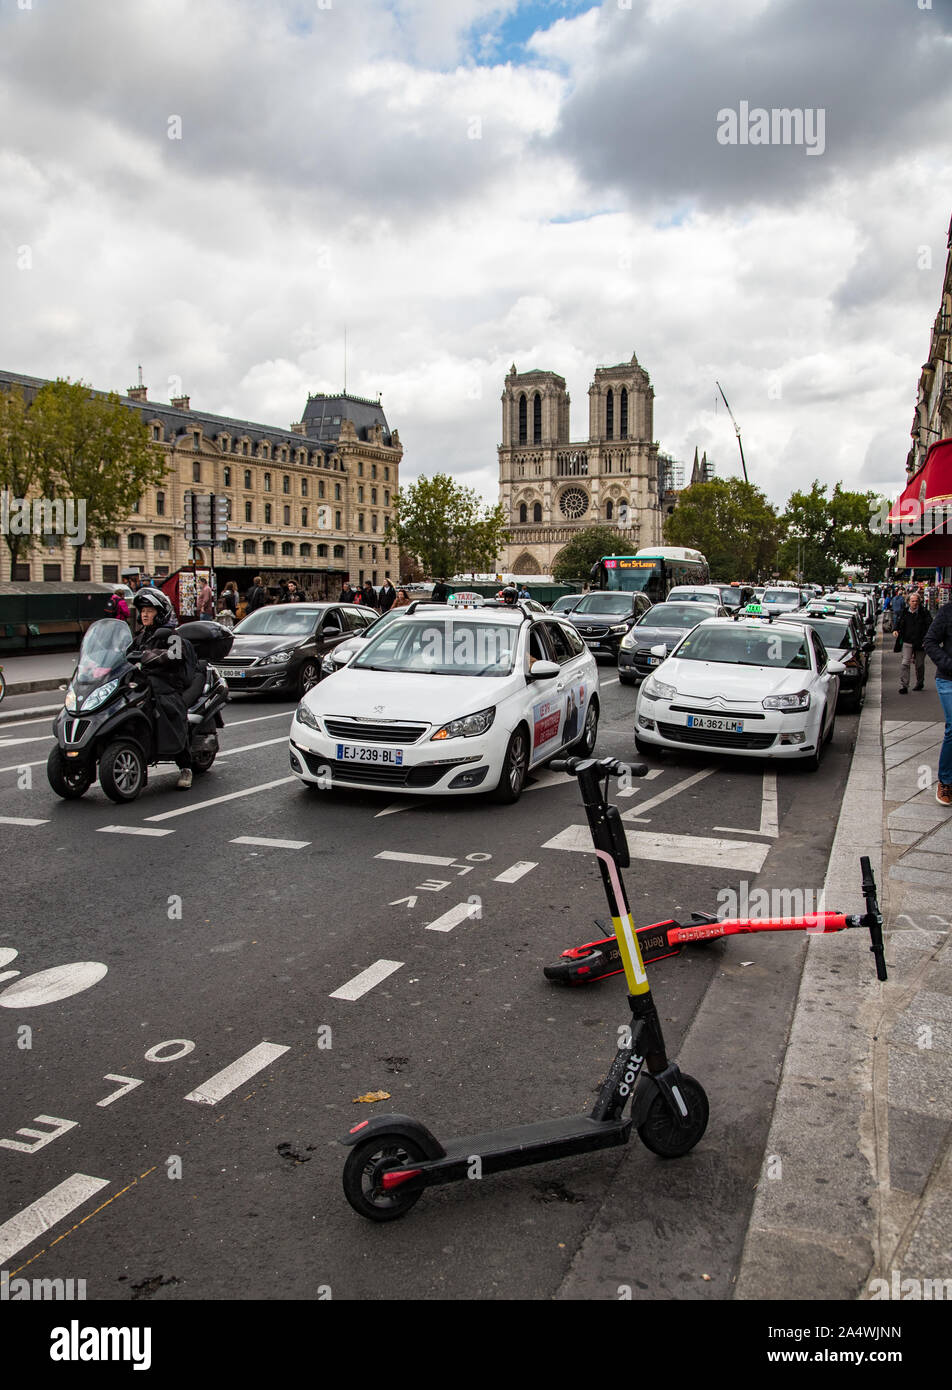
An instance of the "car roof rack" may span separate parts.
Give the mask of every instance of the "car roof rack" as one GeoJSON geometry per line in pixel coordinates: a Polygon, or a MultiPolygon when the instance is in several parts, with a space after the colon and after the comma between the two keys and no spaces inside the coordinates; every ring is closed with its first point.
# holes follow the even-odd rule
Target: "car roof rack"
{"type": "Polygon", "coordinates": [[[414,600],[403,610],[408,616],[423,609],[431,611],[440,611],[447,614],[460,613],[472,614],[487,608],[503,609],[510,612],[519,610],[524,619],[532,619],[541,615],[524,606],[524,602],[520,601],[516,604],[508,604],[503,601],[487,599],[483,604],[469,608],[459,608],[443,603],[434,603],[423,600],[414,600]]]}

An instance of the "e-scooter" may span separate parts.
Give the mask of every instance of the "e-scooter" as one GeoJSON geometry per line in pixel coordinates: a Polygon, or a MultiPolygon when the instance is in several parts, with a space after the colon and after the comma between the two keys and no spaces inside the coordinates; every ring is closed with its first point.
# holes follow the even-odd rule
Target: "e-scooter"
{"type": "Polygon", "coordinates": [[[551,766],[570,771],[578,779],[627,982],[631,1019],[590,1114],[547,1120],[440,1142],[425,1125],[405,1115],[380,1115],[355,1125],[341,1142],[353,1148],[344,1166],[343,1183],[346,1199],[360,1215],[377,1222],[396,1220],[412,1208],[425,1188],[626,1144],[633,1125],[645,1146],[664,1159],[685,1156],[700,1140],[708,1122],[708,1101],[702,1086],[667,1057],[659,1017],[653,1000],[620,871],[631,863],[621,815],[607,800],[608,778],[624,774],[643,775],[647,768],[629,768],[615,759],[572,758],[551,766]]]}

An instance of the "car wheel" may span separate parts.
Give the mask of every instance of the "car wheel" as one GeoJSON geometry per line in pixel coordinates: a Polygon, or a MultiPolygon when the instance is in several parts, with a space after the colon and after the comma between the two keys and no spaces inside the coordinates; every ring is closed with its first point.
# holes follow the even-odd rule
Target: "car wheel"
{"type": "Polygon", "coordinates": [[[591,758],[597,739],[599,712],[597,702],[594,698],[590,700],[581,737],[571,746],[570,750],[572,755],[591,758]]]}
{"type": "Polygon", "coordinates": [[[493,800],[502,804],[512,804],[518,800],[522,792],[528,767],[529,747],[527,731],[525,725],[519,725],[510,737],[498,784],[492,794],[493,800]]]}
{"type": "MultiPolygon", "coordinates": [[[[818,771],[826,747],[832,732],[831,724],[831,734],[824,737],[821,732],[823,727],[822,719],[818,733],[818,743],[814,752],[800,764],[807,772],[814,773],[818,771]]],[[[826,714],[824,709],[824,720],[826,714]]]]}
{"type": "Polygon", "coordinates": [[[305,661],[298,675],[297,686],[298,693],[301,698],[321,680],[320,666],[313,661],[305,661]]]}
{"type": "Polygon", "coordinates": [[[620,684],[631,686],[637,684],[636,678],[619,672],[618,679],[620,684]]]}
{"type": "Polygon", "coordinates": [[[662,751],[653,745],[646,742],[636,735],[634,740],[636,750],[641,756],[658,755],[662,751]]]}

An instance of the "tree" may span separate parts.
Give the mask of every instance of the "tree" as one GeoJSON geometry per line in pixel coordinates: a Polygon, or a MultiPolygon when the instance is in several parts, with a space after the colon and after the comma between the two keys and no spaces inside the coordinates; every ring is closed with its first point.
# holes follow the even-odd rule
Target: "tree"
{"type": "Polygon", "coordinates": [[[557,582],[588,581],[592,566],[604,555],[631,553],[631,542],[611,527],[598,525],[580,529],[559,553],[553,567],[553,577],[557,582]]]}
{"type": "MultiPolygon", "coordinates": [[[[9,392],[0,392],[0,493],[6,493],[8,509],[13,502],[49,492],[49,481],[44,474],[22,389],[14,385],[9,392]]],[[[10,552],[11,575],[21,556],[29,553],[36,539],[32,529],[24,531],[17,527],[4,526],[4,536],[10,552]]]]}
{"type": "Polygon", "coordinates": [[[790,496],[784,518],[789,536],[778,552],[778,564],[783,574],[796,575],[798,567],[804,579],[830,585],[836,582],[844,565],[856,565],[866,567],[871,579],[883,578],[890,549],[890,536],[874,523],[884,501],[871,491],[864,493],[844,491],[838,482],[829,497],[826,484],[820,485],[816,479],[809,492],[797,491],[790,496]]]}
{"type": "Polygon", "coordinates": [[[760,488],[736,478],[728,478],[695,484],[682,491],[675,510],[665,523],[664,536],[666,543],[698,549],[707,559],[713,576],[720,580],[756,580],[769,573],[784,530],[783,522],[760,488]]]}
{"type": "Polygon", "coordinates": [[[40,388],[29,410],[29,420],[40,476],[48,483],[53,496],[83,505],[86,524],[74,547],[74,578],[79,578],[84,540],[97,540],[124,521],[147,487],[163,482],[167,469],[161,448],[149,439],[147,426],[137,413],[122,405],[117,394],[94,394],[88,385],[58,379],[40,388]]]}
{"type": "Polygon", "coordinates": [[[459,572],[495,570],[498,553],[509,538],[502,505],[484,509],[477,491],[459,485],[447,475],[437,474],[430,478],[420,477],[408,487],[399,489],[394,498],[391,519],[384,534],[385,540],[399,545],[402,551],[419,559],[425,573],[432,577],[449,576],[459,572]]]}

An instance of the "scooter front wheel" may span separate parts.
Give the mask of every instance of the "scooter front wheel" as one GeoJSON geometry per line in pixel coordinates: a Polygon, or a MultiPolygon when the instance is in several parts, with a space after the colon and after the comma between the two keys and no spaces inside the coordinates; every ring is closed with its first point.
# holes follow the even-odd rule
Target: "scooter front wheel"
{"type": "Polygon", "coordinates": [[[100,758],[99,771],[100,784],[109,798],[120,804],[136,800],[144,785],[146,777],[146,766],[142,752],[135,744],[117,741],[107,747],[100,758]]]}
{"type": "Polygon", "coordinates": [[[643,1122],[638,1128],[639,1137],[648,1149],[662,1158],[674,1158],[684,1156],[699,1142],[706,1129],[709,1116],[709,1104],[705,1091],[698,1081],[689,1075],[682,1073],[676,1085],[689,1113],[682,1124],[678,1122],[661,1092],[656,1089],[643,1122]]]}
{"type": "Polygon", "coordinates": [[[90,786],[94,776],[94,770],[81,763],[71,763],[67,761],[60,748],[56,746],[51,750],[47,763],[47,775],[49,784],[56,794],[64,799],[77,799],[83,796],[90,786]]]}
{"type": "Polygon", "coordinates": [[[345,1163],[343,1174],[343,1186],[345,1195],[352,1208],[362,1216],[376,1222],[393,1221],[406,1214],[422,1196],[422,1191],[408,1191],[400,1186],[386,1192],[381,1183],[385,1172],[417,1162],[425,1157],[421,1148],[403,1136],[379,1134],[361,1142],[352,1149],[345,1163]]]}

